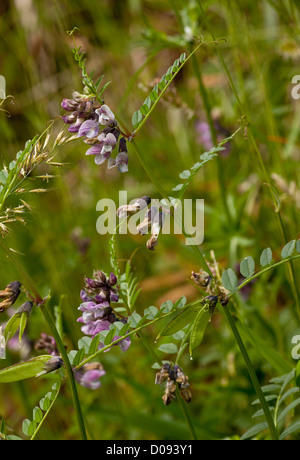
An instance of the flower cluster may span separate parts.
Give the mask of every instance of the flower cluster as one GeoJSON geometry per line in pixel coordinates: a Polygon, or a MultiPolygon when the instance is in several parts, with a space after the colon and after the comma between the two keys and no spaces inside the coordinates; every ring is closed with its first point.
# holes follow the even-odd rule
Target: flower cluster
{"type": "Polygon", "coordinates": [[[161,384],[166,382],[166,386],[164,394],[162,398],[165,405],[169,405],[175,398],[175,393],[178,386],[179,392],[180,390],[180,395],[186,402],[190,402],[192,396],[190,390],[189,378],[184,374],[181,368],[177,365],[172,366],[168,363],[164,363],[160,371],[156,375],[155,384],[161,384]]]}
{"type": "MultiPolygon", "coordinates": [[[[78,320],[78,322],[84,323],[80,330],[85,334],[93,337],[103,331],[110,329],[111,324],[119,320],[113,311],[111,306],[111,302],[118,302],[119,298],[117,282],[117,278],[112,272],[108,278],[102,271],[95,271],[93,279],[89,278],[85,278],[85,285],[80,295],[83,302],[79,308],[83,315],[78,320]]],[[[131,343],[130,338],[126,338],[118,343],[122,351],[126,351],[129,347],[131,343]]],[[[120,337],[116,336],[112,340],[117,341],[120,337]]],[[[100,342],[99,348],[103,348],[104,344],[100,342]]],[[[126,321],[125,319],[121,319],[122,323],[126,321]]]]}
{"type": "Polygon", "coordinates": [[[96,120],[97,118],[94,107],[94,100],[77,92],[73,92],[73,99],[63,99],[61,105],[63,109],[70,113],[62,117],[63,122],[70,125],[68,131],[72,133],[78,133],[81,126],[87,120],[96,120]]]}
{"type": "Polygon", "coordinates": [[[64,99],[61,106],[70,113],[62,118],[65,123],[70,124],[69,131],[74,133],[78,133],[78,137],[84,137],[84,142],[92,146],[87,150],[86,155],[91,155],[95,156],[95,164],[100,165],[108,160],[108,169],[117,166],[120,172],[128,172],[128,160],[127,145],[125,137],[121,137],[118,147],[118,154],[116,158],[111,158],[112,152],[118,144],[118,140],[121,133],[118,127],[114,114],[109,107],[105,104],[99,107],[95,107],[95,99],[73,92],[73,99],[64,99]]]}

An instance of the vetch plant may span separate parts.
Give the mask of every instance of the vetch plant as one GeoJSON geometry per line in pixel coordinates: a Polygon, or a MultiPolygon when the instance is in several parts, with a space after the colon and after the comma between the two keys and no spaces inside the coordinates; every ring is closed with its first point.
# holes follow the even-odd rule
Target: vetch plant
{"type": "MultiPolygon", "coordinates": [[[[111,377],[131,379],[142,395],[147,377],[136,376],[148,358],[152,360],[152,395],[158,388],[160,404],[165,411],[172,410],[184,420],[191,439],[198,439],[201,429],[190,407],[201,399],[199,380],[191,377],[198,354],[202,354],[201,366],[196,367],[204,382],[212,377],[202,370],[220,356],[228,360],[217,371],[225,375],[218,386],[223,400],[229,379],[232,386],[239,371],[242,376],[241,392],[257,394],[253,405],[260,405],[254,416],[263,420],[239,436],[240,439],[260,438],[277,440],[298,434],[300,426],[298,418],[289,416],[299,407],[299,365],[283,357],[283,341],[278,321],[274,331],[263,316],[263,307],[259,308],[255,304],[268,292],[271,308],[277,301],[267,282],[284,267],[288,268],[287,292],[291,291],[293,300],[288,313],[299,321],[300,315],[300,297],[295,268],[300,256],[300,239],[288,240],[281,198],[272,182],[251,121],[245,108],[246,92],[241,97],[220,48],[221,39],[216,39],[201,1],[192,1],[184,6],[172,2],[181,33],[172,40],[167,36],[160,36],[153,28],[145,39],[186,48],[152,87],[149,95],[131,117],[132,129],[128,129],[115,107],[104,100],[111,82],[103,83],[103,75],[96,80],[87,70],[85,55],[74,41],[73,55],[82,73],[82,87],[73,91],[71,98],[64,98],[60,107],[66,112],[50,123],[43,133],[26,142],[25,147],[0,172],[0,242],[5,262],[13,267],[15,280],[0,289],[0,314],[5,318],[0,327],[0,359],[6,361],[9,342],[17,337],[20,348],[28,329],[33,328],[35,336],[28,359],[6,363],[0,371],[0,384],[18,383],[24,392],[23,381],[31,379],[34,385],[47,386],[47,391],[22,424],[23,434],[34,441],[56,404],[65,399],[68,384],[78,432],[82,440],[93,438],[89,417],[98,394],[105,394],[106,379],[111,377]],[[129,174],[110,176],[115,180],[123,180],[134,197],[130,204],[123,204],[114,212],[119,221],[106,241],[101,231],[100,249],[92,247],[94,267],[88,257],[72,267],[77,288],[74,297],[77,303],[75,307],[70,299],[64,300],[64,292],[51,292],[59,286],[65,290],[67,282],[54,274],[58,263],[54,256],[49,279],[40,281],[38,287],[16,250],[12,250],[8,238],[16,223],[27,224],[27,218],[32,212],[31,201],[19,198],[25,194],[46,192],[48,188],[31,186],[36,179],[44,183],[55,178],[54,169],[64,170],[64,163],[56,160],[57,151],[62,152],[71,142],[87,157],[95,157],[91,166],[88,158],[81,159],[79,169],[91,168],[107,177],[110,171],[98,171],[97,166],[107,163],[108,170],[116,168],[122,173],[129,173],[128,158],[132,159],[130,173],[134,179],[139,166],[143,171],[143,183],[126,181],[129,174]],[[244,236],[244,208],[249,204],[244,197],[240,200],[228,192],[225,177],[227,155],[222,156],[226,148],[235,148],[235,143],[240,143],[241,155],[246,156],[250,145],[256,156],[258,168],[271,200],[272,212],[278,227],[277,248],[269,243],[256,261],[253,252],[238,264],[239,272],[219,256],[223,242],[208,230],[210,253],[184,224],[182,234],[188,242],[185,246],[171,234],[166,244],[182,257],[184,269],[190,273],[186,291],[195,293],[192,302],[182,293],[183,286],[172,281],[173,294],[154,305],[146,303],[140,274],[134,272],[133,256],[124,260],[119,251],[123,222],[143,212],[142,220],[135,224],[136,238],[126,237],[126,241],[134,251],[137,263],[146,272],[150,264],[164,263],[164,244],[157,244],[163,237],[164,222],[168,219],[177,224],[180,201],[196,187],[198,197],[200,184],[212,204],[218,193],[223,210],[215,211],[211,203],[208,208],[213,228],[218,226],[226,237],[230,233],[229,260],[236,262],[239,253],[245,254],[244,247],[255,245],[244,236]],[[202,136],[201,149],[187,161],[182,154],[184,168],[173,162],[178,175],[170,174],[169,182],[159,178],[164,160],[148,158],[138,144],[160,104],[164,114],[164,98],[181,73],[191,66],[200,95],[207,122],[195,128],[202,136]],[[240,112],[228,134],[221,138],[212,111],[211,102],[196,55],[202,47],[215,54],[240,112]],[[193,37],[195,15],[200,18],[211,39],[193,37]],[[264,373],[275,373],[269,385],[261,385],[256,363],[259,359],[264,373]],[[272,339],[281,338],[281,350],[274,349],[260,330],[267,330],[272,339]],[[128,359],[121,370],[114,367],[119,352],[128,359]],[[141,254],[135,249],[145,234],[147,238],[145,253],[141,254]],[[217,185],[217,194],[208,179],[208,168],[212,168],[217,185]],[[240,294],[246,286],[252,286],[248,304],[240,294]],[[214,353],[207,353],[206,340],[213,339],[214,353]],[[39,315],[43,316],[45,329],[36,326],[39,315]],[[72,334],[78,322],[80,327],[80,339],[72,334]],[[161,196],[159,206],[153,202],[154,193],[161,196]],[[141,355],[137,344],[142,344],[147,353],[141,355]],[[256,351],[256,360],[252,359],[249,345],[256,351]],[[77,273],[86,273],[79,285],[77,273]],[[57,294],[62,301],[53,309],[57,294]],[[45,285],[52,290],[45,296],[45,285]],[[80,395],[84,390],[88,403],[80,395]],[[54,132],[59,124],[59,134],[54,132]]],[[[9,435],[6,424],[2,419],[0,430],[1,439],[16,439],[16,435],[9,435]]],[[[181,147],[184,137],[179,131],[174,137],[181,147]]],[[[253,207],[260,200],[255,196],[250,200],[253,207]]],[[[75,162],[68,166],[72,174],[77,166],[75,162]]],[[[89,190],[93,181],[80,171],[88,182],[89,190]]],[[[162,423],[167,423],[171,412],[167,412],[162,423]]],[[[72,202],[65,192],[64,199],[68,204],[72,202]]],[[[163,127],[163,137],[168,135],[167,128],[163,127]]],[[[76,192],[82,185],[75,181],[76,192]]],[[[217,437],[224,438],[229,433],[222,433],[217,437]]],[[[291,9],[295,19],[299,18],[295,11],[291,9]]],[[[60,179],[60,186],[64,189],[64,181],[60,179]]],[[[72,219],[65,213],[62,219],[72,219]]],[[[155,123],[150,129],[155,132],[155,123]]]]}

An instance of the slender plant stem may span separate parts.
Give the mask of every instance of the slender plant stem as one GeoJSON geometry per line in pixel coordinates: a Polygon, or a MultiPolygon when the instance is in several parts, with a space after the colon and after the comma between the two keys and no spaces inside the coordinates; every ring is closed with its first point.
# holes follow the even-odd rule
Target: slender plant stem
{"type": "Polygon", "coordinates": [[[80,429],[82,440],[86,440],[87,438],[83,416],[80,403],[73,371],[64,345],[61,340],[61,339],[49,312],[48,311],[46,305],[41,305],[40,308],[43,315],[50,329],[55,340],[61,355],[64,362],[69,379],[71,388],[72,396],[77,417],[78,423],[80,429]]]}
{"type": "Polygon", "coordinates": [[[263,393],[256,374],[252,363],[250,359],[245,346],[237,329],[233,318],[227,306],[224,309],[228,322],[232,330],[234,336],[242,355],[245,363],[247,367],[253,386],[259,399],[267,421],[271,435],[273,440],[279,440],[278,432],[275,427],[274,422],[270,410],[263,393]]]}
{"type": "Polygon", "coordinates": [[[185,419],[190,431],[192,439],[195,440],[197,440],[197,436],[192,422],[191,418],[186,406],[183,402],[179,394],[179,392],[180,391],[176,390],[176,395],[179,402],[179,404],[184,415],[185,419]]]}

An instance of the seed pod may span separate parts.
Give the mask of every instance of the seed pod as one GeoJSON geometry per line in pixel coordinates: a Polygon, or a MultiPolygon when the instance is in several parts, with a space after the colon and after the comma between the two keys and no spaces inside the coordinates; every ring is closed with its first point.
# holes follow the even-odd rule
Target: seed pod
{"type": "Polygon", "coordinates": [[[17,281],[15,281],[11,283],[5,288],[5,290],[0,291],[0,300],[3,299],[0,303],[0,312],[3,312],[7,309],[13,305],[19,296],[21,291],[20,292],[21,283],[17,281]]]}

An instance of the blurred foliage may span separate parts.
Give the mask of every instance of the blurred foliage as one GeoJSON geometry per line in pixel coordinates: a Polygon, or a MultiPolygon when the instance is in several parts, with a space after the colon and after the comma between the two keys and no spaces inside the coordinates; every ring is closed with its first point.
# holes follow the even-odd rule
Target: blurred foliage
{"type": "MultiPolygon", "coordinates": [[[[0,112],[0,158],[8,165],[29,138],[43,132],[50,120],[56,120],[51,134],[55,137],[61,129],[61,99],[71,97],[73,90],[81,91],[81,75],[72,54],[73,40],[66,32],[77,26],[76,41],[86,53],[88,70],[112,82],[105,94],[105,101],[129,128],[132,114],[139,108],[155,83],[182,52],[190,52],[193,35],[212,41],[196,1],[159,0],[63,0],[0,0],[0,73],[6,80],[8,98],[2,107],[10,113],[0,112]]],[[[190,168],[206,149],[199,140],[197,123],[207,121],[195,68],[200,71],[222,140],[237,130],[242,115],[247,115],[266,167],[281,202],[280,210],[289,240],[299,238],[299,214],[300,104],[291,98],[291,79],[300,65],[299,36],[300,15],[297,1],[201,1],[217,39],[226,38],[218,44],[247,113],[241,114],[236,99],[213,44],[204,45],[196,54],[196,62],[186,65],[136,138],[136,142],[155,179],[170,193],[178,182],[179,172],[190,168]]],[[[86,154],[82,141],[74,141],[58,150],[57,159],[64,166],[40,169],[32,175],[32,188],[47,187],[47,193],[23,195],[32,208],[25,227],[18,223],[12,224],[8,240],[44,296],[51,290],[53,308],[62,296],[63,324],[68,344],[71,348],[82,335],[77,320],[83,277],[92,275],[93,269],[110,270],[108,237],[96,233],[96,204],[101,198],[110,197],[118,201],[118,190],[127,190],[129,199],[146,195],[159,199],[158,193],[129,143],[129,172],[125,174],[96,165],[86,154]],[[56,175],[48,184],[36,177],[46,172],[56,175]]],[[[223,268],[234,267],[242,258],[251,255],[258,263],[261,250],[271,246],[275,260],[279,259],[283,243],[269,189],[264,184],[255,152],[245,133],[239,133],[231,144],[229,154],[219,157],[232,223],[227,220],[219,185],[216,161],[212,160],[202,168],[190,184],[186,197],[205,199],[205,239],[201,249],[209,261],[211,249],[223,268]]],[[[128,352],[122,353],[117,346],[101,358],[106,371],[100,391],[79,390],[90,437],[96,439],[188,439],[190,435],[178,402],[163,407],[161,388],[154,385],[153,357],[136,336],[128,352]]],[[[218,439],[242,434],[251,424],[252,409],[249,403],[256,398],[247,371],[221,311],[215,314],[200,348],[195,351],[191,362],[186,352],[181,364],[191,381],[193,398],[188,408],[199,439],[218,439]]],[[[132,256],[132,267],[142,289],[136,306],[137,310],[185,295],[190,302],[201,293],[191,280],[191,271],[200,269],[191,249],[180,236],[161,235],[155,252],[148,251],[143,236],[127,236],[116,238],[121,267],[132,256]]],[[[237,300],[240,314],[250,327],[291,363],[291,337],[299,332],[288,269],[283,266],[251,285],[251,293],[241,294],[237,300]]],[[[0,416],[5,418],[8,430],[20,435],[23,418],[31,416],[32,409],[45,393],[45,383],[31,381],[1,385],[0,416]]],[[[62,392],[38,436],[44,439],[77,439],[78,432],[68,387],[64,385],[62,392]]],[[[261,383],[265,384],[277,374],[256,350],[249,346],[249,352],[261,383]]],[[[27,331],[30,345],[47,329],[42,317],[36,309],[32,314],[27,331]]],[[[3,256],[0,271],[2,288],[19,276],[16,269],[3,256]]],[[[145,341],[153,348],[157,329],[144,332],[145,341]]],[[[9,351],[8,362],[20,361],[20,350],[9,351]]],[[[299,265],[295,265],[296,274],[299,283],[299,265]]]]}

